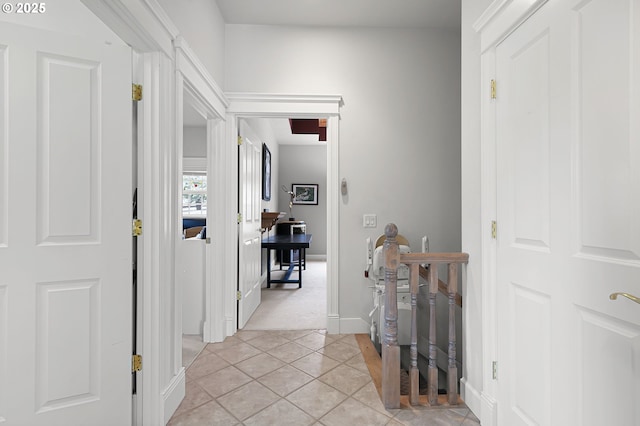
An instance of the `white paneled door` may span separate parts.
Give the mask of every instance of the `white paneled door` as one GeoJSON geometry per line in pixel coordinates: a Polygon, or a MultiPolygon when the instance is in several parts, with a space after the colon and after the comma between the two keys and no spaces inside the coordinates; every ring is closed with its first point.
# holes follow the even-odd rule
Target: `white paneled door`
{"type": "Polygon", "coordinates": [[[498,345],[499,425],[640,425],[640,305],[625,298],[610,300],[612,292],[625,292],[640,296],[640,90],[640,1],[636,0],[549,1],[496,48],[497,113],[497,269],[499,310],[498,345]]]}
{"type": "Polygon", "coordinates": [[[239,272],[238,276],[240,297],[238,303],[238,328],[243,328],[261,301],[261,186],[261,145],[243,134],[243,127],[241,122],[241,143],[239,147],[239,211],[241,215],[239,222],[239,272]]]}
{"type": "Polygon", "coordinates": [[[126,425],[131,423],[131,111],[131,50],[127,48],[25,27],[2,23],[0,27],[0,423],[31,425],[126,425]]]}

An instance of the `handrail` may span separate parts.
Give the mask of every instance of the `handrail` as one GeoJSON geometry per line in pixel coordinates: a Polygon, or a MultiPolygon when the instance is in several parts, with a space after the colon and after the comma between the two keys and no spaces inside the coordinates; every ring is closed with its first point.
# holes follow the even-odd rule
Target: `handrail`
{"type": "Polygon", "coordinates": [[[436,294],[442,291],[449,299],[448,384],[448,404],[453,405],[458,404],[455,321],[454,305],[458,304],[458,265],[468,263],[469,256],[465,253],[400,253],[397,238],[398,230],[395,224],[391,223],[385,227],[385,240],[383,246],[385,262],[385,291],[384,330],[382,342],[382,396],[384,407],[389,408],[400,408],[400,349],[397,339],[398,332],[397,279],[397,268],[402,263],[410,266],[411,317],[410,382],[410,403],[414,405],[419,403],[418,387],[419,375],[417,364],[417,298],[420,276],[426,278],[429,284],[429,361],[427,382],[428,388],[427,402],[433,406],[438,404],[438,372],[436,362],[437,353],[436,340],[436,294]],[[441,262],[448,265],[448,284],[443,283],[438,277],[438,266],[441,262]],[[423,263],[431,266],[427,269],[422,267],[423,263]]]}

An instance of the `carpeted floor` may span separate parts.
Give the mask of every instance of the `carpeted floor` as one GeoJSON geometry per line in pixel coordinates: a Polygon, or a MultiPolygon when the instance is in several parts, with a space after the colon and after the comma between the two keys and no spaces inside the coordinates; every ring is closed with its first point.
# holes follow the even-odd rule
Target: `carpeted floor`
{"type": "MultiPolygon", "coordinates": [[[[244,328],[244,330],[295,330],[326,329],[326,261],[308,261],[306,268],[303,272],[303,287],[299,289],[297,284],[272,284],[270,289],[266,288],[265,282],[261,292],[262,301],[244,328]]],[[[272,278],[278,279],[285,274],[276,268],[272,273],[272,278]]],[[[297,269],[290,278],[297,278],[297,269]]]]}

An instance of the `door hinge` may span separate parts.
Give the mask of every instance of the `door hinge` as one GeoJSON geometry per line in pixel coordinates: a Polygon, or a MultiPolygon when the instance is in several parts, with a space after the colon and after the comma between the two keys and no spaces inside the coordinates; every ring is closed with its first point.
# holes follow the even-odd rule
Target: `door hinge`
{"type": "Polygon", "coordinates": [[[493,380],[497,380],[497,361],[493,361],[492,364],[492,376],[493,380]]]}
{"type": "Polygon", "coordinates": [[[495,220],[491,222],[491,237],[494,239],[498,238],[497,237],[497,223],[495,220]]]}
{"type": "Polygon", "coordinates": [[[237,218],[237,222],[238,224],[242,222],[243,221],[243,217],[242,213],[238,213],[237,218]]]}
{"type": "Polygon", "coordinates": [[[142,356],[137,354],[133,354],[135,355],[132,355],[132,372],[138,372],[142,370],[142,356]]]}
{"type": "Polygon", "coordinates": [[[138,219],[133,219],[132,228],[132,236],[136,237],[142,235],[142,220],[138,219]]]}
{"type": "Polygon", "coordinates": [[[497,98],[496,81],[492,79],[491,82],[491,99],[495,99],[497,98]]]}
{"type": "Polygon", "coordinates": [[[243,140],[242,136],[238,136],[237,144],[240,145],[242,145],[243,144],[243,140]]]}
{"type": "Polygon", "coordinates": [[[136,84],[132,84],[132,100],[135,101],[141,101],[142,99],[142,92],[143,88],[142,85],[136,84]]]}
{"type": "Polygon", "coordinates": [[[236,298],[239,302],[242,298],[242,296],[241,291],[237,291],[236,298]]]}

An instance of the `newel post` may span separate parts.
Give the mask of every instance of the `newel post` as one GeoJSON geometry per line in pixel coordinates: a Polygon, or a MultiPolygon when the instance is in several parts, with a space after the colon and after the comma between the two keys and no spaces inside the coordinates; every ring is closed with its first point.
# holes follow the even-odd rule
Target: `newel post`
{"type": "Polygon", "coordinates": [[[395,224],[386,224],[385,231],[386,238],[383,247],[385,262],[385,289],[384,330],[382,346],[382,398],[385,408],[400,408],[400,348],[397,341],[398,327],[397,321],[398,317],[397,298],[397,269],[399,265],[400,257],[397,239],[398,230],[395,224]]]}

